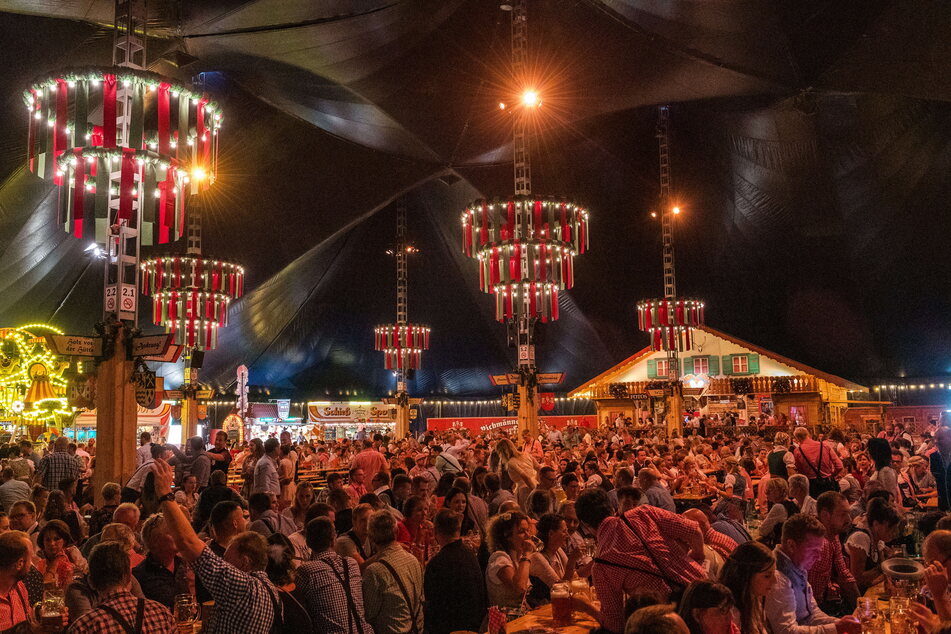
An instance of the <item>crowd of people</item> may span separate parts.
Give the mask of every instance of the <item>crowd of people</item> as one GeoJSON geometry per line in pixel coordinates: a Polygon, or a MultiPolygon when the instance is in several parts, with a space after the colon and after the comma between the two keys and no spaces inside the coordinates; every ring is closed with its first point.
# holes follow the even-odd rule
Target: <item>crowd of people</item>
{"type": "Polygon", "coordinates": [[[854,614],[861,596],[885,581],[882,563],[899,554],[923,558],[927,595],[909,609],[920,632],[941,632],[951,617],[948,583],[951,537],[948,490],[951,485],[951,428],[933,424],[914,436],[896,423],[873,436],[836,429],[814,436],[804,427],[776,429],[686,425],[686,434],[634,428],[622,420],[602,429],[545,429],[537,436],[496,430],[472,437],[461,429],[396,440],[381,435],[333,442],[308,442],[285,433],[236,448],[221,431],[209,443],[196,436],[182,448],[141,437],[136,470],[128,480],[90,490],[96,446],[78,446],[61,438],[41,450],[28,441],[0,448],[0,631],[173,632],[182,622],[200,618],[207,632],[302,632],[359,634],[480,632],[546,603],[566,583],[572,608],[612,633],[801,634],[868,631],[854,614]],[[41,621],[32,606],[57,590],[66,597],[61,622],[41,621]],[[326,484],[316,488],[301,473],[327,469],[326,484]]]}

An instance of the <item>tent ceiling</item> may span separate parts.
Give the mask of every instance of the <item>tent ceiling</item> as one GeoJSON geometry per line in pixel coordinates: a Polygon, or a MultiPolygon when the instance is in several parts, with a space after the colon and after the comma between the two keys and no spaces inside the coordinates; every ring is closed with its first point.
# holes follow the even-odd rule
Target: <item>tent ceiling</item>
{"type": "MultiPolygon", "coordinates": [[[[655,104],[674,103],[674,183],[689,210],[677,232],[681,288],[708,298],[715,326],[831,372],[857,378],[870,374],[951,372],[951,361],[940,357],[933,342],[951,339],[946,321],[948,266],[940,256],[950,231],[938,212],[951,191],[945,176],[951,160],[951,5],[935,0],[908,7],[882,0],[803,0],[791,4],[752,0],[531,0],[532,70],[545,99],[533,149],[535,191],[574,194],[594,209],[594,251],[578,261],[578,285],[562,306],[563,322],[545,329],[544,356],[580,382],[641,345],[632,325],[632,303],[660,287],[658,232],[645,213],[656,201],[655,104]],[[908,279],[920,280],[932,293],[907,290],[908,279]]],[[[509,17],[491,0],[257,0],[151,1],[151,60],[178,49],[198,58],[182,70],[157,61],[162,72],[204,73],[210,89],[222,98],[227,114],[220,180],[207,202],[206,246],[248,263],[252,293],[237,306],[222,350],[208,356],[206,376],[225,385],[237,362],[252,363],[252,380],[300,388],[386,390],[391,382],[370,347],[369,328],[392,313],[391,263],[379,255],[390,235],[393,199],[407,191],[414,204],[411,225],[429,245],[414,277],[411,315],[434,325],[434,351],[425,358],[419,389],[436,394],[485,392],[485,373],[508,365],[503,328],[490,324],[488,299],[476,292],[473,267],[457,255],[456,215],[467,198],[510,191],[509,122],[496,103],[509,99],[509,17]]],[[[55,318],[72,329],[87,330],[97,316],[98,267],[88,265],[81,246],[51,226],[53,191],[20,170],[24,131],[11,123],[0,134],[0,322],[55,318]]],[[[109,58],[112,1],[38,2],[0,0],[0,30],[10,62],[0,74],[0,115],[20,121],[19,88],[45,69],[109,58]]]]}

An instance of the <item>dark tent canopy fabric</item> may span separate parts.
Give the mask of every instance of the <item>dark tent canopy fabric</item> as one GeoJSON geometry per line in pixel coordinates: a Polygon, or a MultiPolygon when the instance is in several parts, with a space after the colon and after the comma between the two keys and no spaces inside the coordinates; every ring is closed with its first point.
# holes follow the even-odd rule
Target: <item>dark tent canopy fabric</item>
{"type": "MultiPolygon", "coordinates": [[[[576,288],[562,296],[562,320],[540,329],[541,368],[568,372],[563,389],[574,387],[645,344],[635,329],[633,304],[660,291],[659,227],[648,217],[657,197],[656,104],[672,105],[673,182],[684,211],[677,225],[678,286],[681,293],[705,297],[712,325],[844,377],[951,373],[948,286],[946,201],[951,153],[951,6],[944,2],[704,0],[585,0],[574,2],[530,0],[531,74],[544,99],[533,138],[533,191],[575,197],[592,209],[592,251],[577,259],[576,288]]],[[[413,389],[420,394],[472,395],[489,393],[488,374],[505,371],[513,361],[502,326],[493,322],[491,300],[478,291],[475,264],[459,254],[458,216],[468,200],[511,192],[510,117],[496,105],[513,98],[516,88],[509,79],[509,14],[485,0],[239,0],[151,1],[149,56],[156,70],[187,79],[199,73],[225,109],[220,178],[203,202],[205,251],[244,262],[249,272],[247,297],[235,304],[218,350],[207,355],[202,378],[219,387],[230,386],[237,364],[249,365],[252,383],[291,388],[303,397],[386,394],[394,380],[372,348],[372,326],[394,319],[394,265],[384,252],[393,236],[395,199],[405,195],[410,211],[410,232],[422,250],[411,266],[410,317],[433,326],[433,344],[413,389]],[[179,69],[177,51],[198,60],[179,69]]],[[[0,1],[0,34],[8,63],[0,74],[0,224],[0,326],[50,320],[70,332],[88,332],[100,315],[101,267],[55,225],[55,190],[23,170],[26,127],[19,91],[35,76],[50,69],[109,60],[112,1],[0,1]]],[[[177,383],[181,368],[166,367],[170,385],[177,383]]],[[[147,327],[151,308],[143,301],[141,322],[147,327]]]]}

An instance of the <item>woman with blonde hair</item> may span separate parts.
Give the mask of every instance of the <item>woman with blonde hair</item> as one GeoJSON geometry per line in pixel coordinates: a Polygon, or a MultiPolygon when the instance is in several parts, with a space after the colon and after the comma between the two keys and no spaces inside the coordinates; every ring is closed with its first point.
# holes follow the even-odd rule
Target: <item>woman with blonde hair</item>
{"type": "Polygon", "coordinates": [[[283,514],[293,520],[297,526],[299,531],[303,529],[305,517],[308,509],[315,501],[315,495],[313,489],[313,485],[307,481],[302,481],[297,487],[293,503],[283,511],[283,514]]]}
{"type": "Polygon", "coordinates": [[[145,557],[137,552],[138,545],[138,541],[134,533],[127,525],[119,523],[110,523],[102,530],[101,542],[110,541],[117,541],[121,543],[125,546],[130,559],[131,568],[133,568],[143,561],[145,557]]]}
{"type": "Polygon", "coordinates": [[[774,546],[779,543],[783,523],[793,515],[799,513],[799,509],[794,502],[788,499],[789,493],[789,485],[785,479],[777,477],[771,477],[768,481],[766,487],[766,496],[770,508],[759,529],[760,541],[769,546],[774,546]]]}
{"type": "Polygon", "coordinates": [[[507,438],[500,438],[492,455],[497,456],[497,469],[502,480],[502,486],[506,488],[506,479],[515,487],[515,493],[520,505],[524,508],[528,496],[537,486],[537,473],[539,466],[531,455],[519,451],[513,442],[507,438]]]}

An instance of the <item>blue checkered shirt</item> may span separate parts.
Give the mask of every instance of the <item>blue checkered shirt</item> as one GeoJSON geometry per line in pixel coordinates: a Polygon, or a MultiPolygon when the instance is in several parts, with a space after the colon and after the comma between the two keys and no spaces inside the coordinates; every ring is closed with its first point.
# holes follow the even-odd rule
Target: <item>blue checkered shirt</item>
{"type": "Polygon", "coordinates": [[[215,607],[213,621],[208,631],[212,634],[233,634],[237,632],[244,634],[269,634],[273,622],[275,605],[280,609],[280,597],[264,572],[245,573],[239,570],[216,555],[206,546],[202,553],[192,564],[193,570],[215,601],[215,607]]]}

